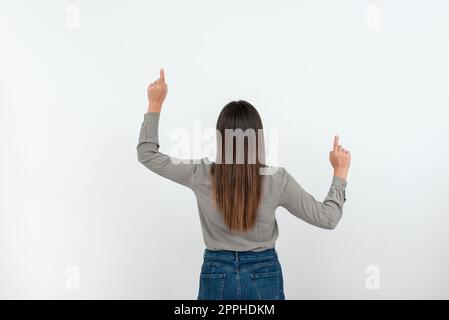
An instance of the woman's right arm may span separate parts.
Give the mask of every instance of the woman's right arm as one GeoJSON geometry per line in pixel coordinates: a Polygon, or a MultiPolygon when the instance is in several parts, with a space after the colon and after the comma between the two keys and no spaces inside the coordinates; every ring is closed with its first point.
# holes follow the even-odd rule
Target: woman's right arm
{"type": "Polygon", "coordinates": [[[141,126],[137,149],[138,161],[143,164],[146,168],[163,177],[193,189],[194,180],[193,178],[197,170],[202,163],[202,159],[183,159],[171,156],[159,151],[160,146],[159,141],[158,134],[160,114],[163,103],[167,94],[167,85],[165,81],[165,74],[163,68],[160,71],[160,78],[152,83],[148,88],[148,95],[149,103],[147,113],[144,114],[144,119],[141,126]]]}
{"type": "Polygon", "coordinates": [[[289,174],[285,169],[283,173],[283,189],[281,193],[279,205],[285,208],[291,213],[306,222],[321,228],[330,229],[334,229],[340,220],[343,212],[343,206],[346,200],[346,195],[345,191],[347,183],[346,179],[350,163],[350,153],[338,144],[338,136],[336,135],[334,139],[334,149],[330,152],[329,157],[331,163],[334,169],[334,173],[329,191],[323,202],[318,201],[310,194],[289,174]]]}

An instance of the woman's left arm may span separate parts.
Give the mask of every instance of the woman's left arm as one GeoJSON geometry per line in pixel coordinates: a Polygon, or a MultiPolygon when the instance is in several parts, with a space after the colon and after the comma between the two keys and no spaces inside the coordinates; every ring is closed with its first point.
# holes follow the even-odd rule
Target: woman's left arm
{"type": "Polygon", "coordinates": [[[152,83],[148,88],[148,94],[149,104],[147,113],[144,114],[144,118],[140,132],[139,141],[137,147],[138,160],[146,167],[157,174],[173,181],[191,188],[193,187],[193,178],[199,166],[202,162],[202,159],[182,159],[170,156],[166,154],[159,152],[158,128],[161,108],[167,93],[167,86],[165,82],[164,70],[160,69],[160,78],[152,83]]]}

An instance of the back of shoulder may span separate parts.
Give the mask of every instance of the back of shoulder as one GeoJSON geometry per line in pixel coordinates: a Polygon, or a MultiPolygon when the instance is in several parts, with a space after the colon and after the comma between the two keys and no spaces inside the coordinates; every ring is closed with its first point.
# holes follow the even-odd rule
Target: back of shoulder
{"type": "Polygon", "coordinates": [[[287,171],[285,167],[273,166],[268,166],[262,169],[261,174],[264,175],[264,179],[265,183],[264,186],[266,198],[273,202],[275,206],[278,206],[280,202],[286,185],[287,179],[287,171]]]}
{"type": "Polygon", "coordinates": [[[277,180],[284,180],[287,174],[287,170],[285,167],[273,166],[268,166],[265,168],[263,168],[262,174],[272,177],[272,179],[277,180]]]}
{"type": "Polygon", "coordinates": [[[282,192],[286,183],[287,179],[287,175],[288,173],[286,168],[285,167],[273,166],[267,166],[269,167],[263,168],[262,174],[267,178],[265,178],[269,183],[272,187],[272,192],[276,192],[277,193],[282,192]]]}
{"type": "Polygon", "coordinates": [[[195,166],[193,170],[193,177],[194,185],[199,184],[209,183],[210,168],[213,161],[212,161],[207,157],[201,157],[203,158],[193,160],[193,164],[195,164],[195,166]]]}

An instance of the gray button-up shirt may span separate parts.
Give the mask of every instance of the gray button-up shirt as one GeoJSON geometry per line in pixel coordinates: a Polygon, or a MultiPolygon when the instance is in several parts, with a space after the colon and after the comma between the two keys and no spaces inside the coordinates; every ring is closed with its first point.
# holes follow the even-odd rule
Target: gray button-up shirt
{"type": "Polygon", "coordinates": [[[159,175],[192,189],[196,197],[203,236],[206,248],[213,250],[251,251],[260,251],[274,247],[279,233],[275,213],[277,207],[282,206],[292,214],[306,222],[321,228],[334,229],[342,216],[343,206],[346,200],[345,193],[347,181],[337,176],[333,176],[329,191],[323,202],[318,201],[306,191],[302,187],[289,173],[285,168],[270,166],[275,169],[273,175],[264,175],[261,202],[257,215],[255,227],[247,232],[230,232],[221,214],[211,201],[210,162],[209,158],[193,159],[187,163],[181,159],[159,152],[158,128],[160,113],[156,112],[147,112],[144,116],[137,147],[138,160],[147,168],[159,175]]]}

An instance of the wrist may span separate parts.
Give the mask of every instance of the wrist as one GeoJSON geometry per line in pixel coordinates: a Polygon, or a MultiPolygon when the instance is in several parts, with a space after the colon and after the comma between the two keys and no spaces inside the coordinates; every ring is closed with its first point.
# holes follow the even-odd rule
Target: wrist
{"type": "Polygon", "coordinates": [[[148,112],[160,112],[162,107],[162,104],[150,103],[148,105],[148,112]]]}
{"type": "Polygon", "coordinates": [[[347,172],[348,174],[347,170],[336,169],[335,171],[334,169],[334,176],[340,177],[341,178],[345,180],[347,180],[347,172]]]}

